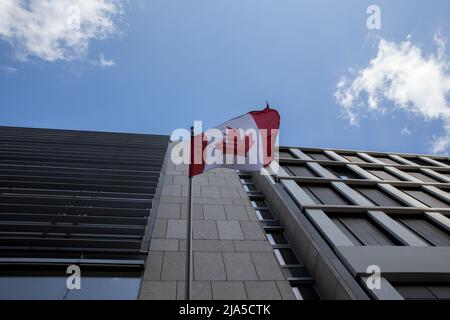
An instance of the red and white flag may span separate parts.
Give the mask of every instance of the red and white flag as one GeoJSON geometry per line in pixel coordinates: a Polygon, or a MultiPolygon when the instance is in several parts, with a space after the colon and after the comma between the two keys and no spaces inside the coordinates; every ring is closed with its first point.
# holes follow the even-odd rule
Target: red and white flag
{"type": "Polygon", "coordinates": [[[215,128],[206,131],[191,138],[191,147],[189,173],[190,177],[200,174],[215,168],[228,168],[245,171],[259,171],[263,168],[269,166],[274,159],[276,154],[278,145],[278,135],[280,124],[280,117],[278,112],[267,105],[266,109],[259,111],[253,111],[241,116],[228,121],[215,128]]]}

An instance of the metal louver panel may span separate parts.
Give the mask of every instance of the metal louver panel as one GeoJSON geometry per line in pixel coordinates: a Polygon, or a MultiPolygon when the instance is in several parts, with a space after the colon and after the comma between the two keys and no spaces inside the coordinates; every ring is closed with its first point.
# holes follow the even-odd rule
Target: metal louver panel
{"type": "Polygon", "coordinates": [[[69,257],[129,259],[145,255],[144,240],[169,140],[168,136],[24,128],[0,127],[0,258],[42,257],[47,258],[69,257]]]}

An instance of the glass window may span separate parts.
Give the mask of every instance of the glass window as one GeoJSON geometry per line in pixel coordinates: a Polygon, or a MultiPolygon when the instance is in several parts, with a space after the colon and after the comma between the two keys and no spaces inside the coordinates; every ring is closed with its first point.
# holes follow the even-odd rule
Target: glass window
{"type": "Polygon", "coordinates": [[[265,201],[259,200],[255,200],[251,201],[251,203],[254,208],[265,208],[267,207],[267,203],[266,205],[265,201]]]}
{"type": "Polygon", "coordinates": [[[256,213],[259,220],[274,220],[274,219],[270,211],[266,210],[256,210],[256,213]]]}
{"type": "Polygon", "coordinates": [[[287,267],[283,268],[284,273],[285,273],[288,278],[306,278],[311,276],[304,266],[297,266],[295,267],[287,267]]]}
{"type": "Polygon", "coordinates": [[[81,289],[68,290],[66,285],[67,277],[55,276],[20,276],[6,277],[2,276],[0,279],[0,300],[64,300],[75,300],[79,299],[90,300],[134,300],[138,298],[140,287],[141,279],[137,277],[81,277],[81,289]]]}
{"type": "Polygon", "coordinates": [[[278,260],[281,265],[296,265],[300,263],[299,261],[292,250],[293,249],[287,248],[285,249],[275,249],[274,251],[276,256],[278,260]]]}
{"type": "Polygon", "coordinates": [[[301,285],[293,287],[294,295],[295,295],[297,300],[319,300],[319,298],[313,286],[307,285],[301,285]]]}
{"type": "Polygon", "coordinates": [[[283,245],[288,244],[288,242],[282,232],[269,232],[267,235],[268,238],[270,243],[273,245],[283,245]]]}
{"type": "Polygon", "coordinates": [[[244,187],[245,191],[248,192],[258,192],[258,191],[257,187],[253,184],[245,184],[244,187]]]}

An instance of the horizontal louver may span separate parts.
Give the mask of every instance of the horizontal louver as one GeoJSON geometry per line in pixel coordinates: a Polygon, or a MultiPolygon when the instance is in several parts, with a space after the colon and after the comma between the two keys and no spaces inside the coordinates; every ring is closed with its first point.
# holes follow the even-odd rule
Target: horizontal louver
{"type": "Polygon", "coordinates": [[[51,258],[71,254],[99,257],[114,254],[114,258],[141,254],[144,238],[168,143],[168,137],[155,135],[131,134],[0,127],[0,257],[43,256],[51,258]]]}

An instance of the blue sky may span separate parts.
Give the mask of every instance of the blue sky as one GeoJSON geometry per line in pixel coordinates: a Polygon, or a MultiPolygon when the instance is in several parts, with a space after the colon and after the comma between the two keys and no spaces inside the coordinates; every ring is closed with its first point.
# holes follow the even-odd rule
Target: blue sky
{"type": "MultiPolygon", "coordinates": [[[[342,109],[334,96],[337,82],[344,76],[348,76],[348,68],[362,69],[377,55],[379,38],[399,44],[411,34],[410,41],[423,50],[424,57],[437,52],[433,37],[438,31],[444,39],[450,38],[450,2],[445,0],[425,1],[366,1],[358,0],[332,1],[204,0],[170,0],[146,1],[123,1],[123,14],[113,19],[120,33],[102,40],[91,39],[85,56],[79,59],[50,61],[31,55],[24,61],[17,57],[17,43],[5,37],[0,37],[0,125],[167,134],[180,127],[188,128],[194,120],[203,120],[207,128],[251,110],[263,107],[266,99],[281,112],[281,144],[307,146],[406,152],[429,153],[432,140],[445,134],[442,119],[426,121],[421,117],[397,108],[384,114],[379,113],[361,117],[358,126],[352,126],[342,115],[342,109]],[[366,28],[366,9],[371,3],[381,7],[381,30],[371,31],[366,28]],[[103,67],[94,61],[100,54],[114,62],[113,66],[103,67]]],[[[387,107],[394,102],[382,101],[387,107]]]]}

